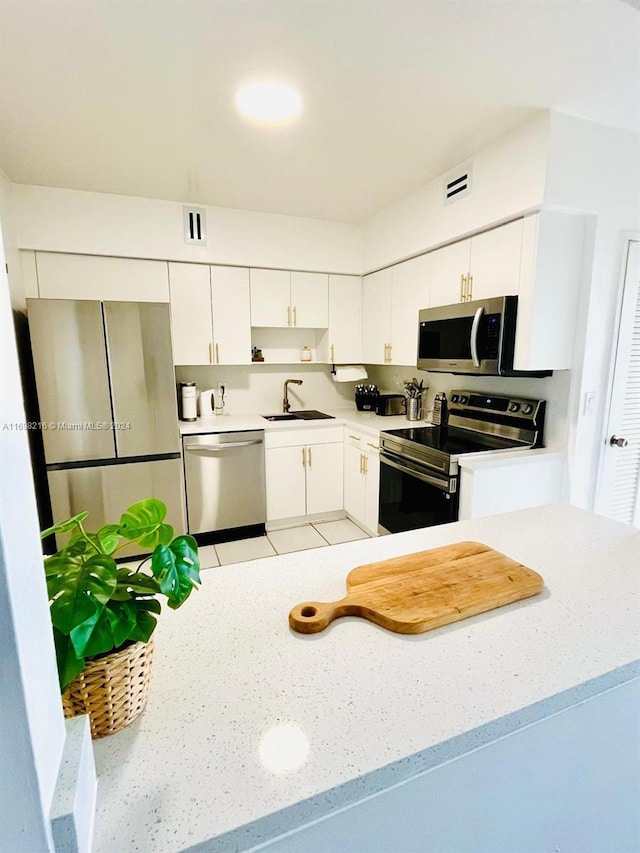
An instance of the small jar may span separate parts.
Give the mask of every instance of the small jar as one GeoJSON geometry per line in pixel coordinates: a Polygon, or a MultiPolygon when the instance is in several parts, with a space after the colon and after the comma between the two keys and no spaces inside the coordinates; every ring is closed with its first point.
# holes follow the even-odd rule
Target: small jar
{"type": "Polygon", "coordinates": [[[311,351],[309,347],[304,345],[300,352],[300,360],[303,362],[310,362],[312,359],[312,355],[311,351]]]}

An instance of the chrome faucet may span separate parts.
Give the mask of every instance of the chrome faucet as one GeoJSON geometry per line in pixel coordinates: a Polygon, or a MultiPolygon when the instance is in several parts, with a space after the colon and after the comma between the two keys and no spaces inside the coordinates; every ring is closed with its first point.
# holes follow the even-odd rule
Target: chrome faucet
{"type": "Polygon", "coordinates": [[[291,384],[302,385],[304,381],[297,379],[287,379],[284,383],[283,409],[283,412],[286,413],[290,411],[290,404],[288,400],[288,385],[291,384]]]}

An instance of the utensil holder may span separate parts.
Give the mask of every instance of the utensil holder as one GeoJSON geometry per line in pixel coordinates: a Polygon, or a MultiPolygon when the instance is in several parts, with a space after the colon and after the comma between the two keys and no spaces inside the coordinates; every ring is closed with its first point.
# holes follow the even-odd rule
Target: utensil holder
{"type": "Polygon", "coordinates": [[[411,397],[406,399],[406,419],[410,421],[416,421],[422,419],[423,415],[422,397],[411,397]]]}

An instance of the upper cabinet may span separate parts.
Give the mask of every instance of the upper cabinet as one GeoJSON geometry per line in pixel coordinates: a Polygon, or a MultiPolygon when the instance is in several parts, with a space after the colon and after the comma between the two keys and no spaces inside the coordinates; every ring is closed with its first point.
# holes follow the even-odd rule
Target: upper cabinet
{"type": "Polygon", "coordinates": [[[362,280],[360,276],[340,275],[329,275],[329,320],[327,361],[331,363],[345,364],[349,363],[360,362],[362,358],[362,342],[361,338],[362,322],[362,280]]]}
{"type": "Polygon", "coordinates": [[[169,302],[167,263],[162,261],[43,252],[37,251],[35,255],[37,272],[38,294],[41,298],[99,300],[110,301],[169,302]]]}
{"type": "Polygon", "coordinates": [[[248,364],[251,360],[251,352],[249,288],[249,270],[245,268],[216,266],[187,263],[169,263],[173,347],[175,364],[248,364]]]}
{"type": "Polygon", "coordinates": [[[317,273],[290,272],[283,270],[250,269],[251,316],[251,325],[255,327],[290,328],[327,328],[329,324],[329,286],[327,274],[317,273]]]}
{"type": "Polygon", "coordinates": [[[367,276],[363,279],[363,315],[362,358],[365,363],[380,364],[415,365],[417,348],[418,314],[420,309],[428,306],[431,255],[424,255],[367,276]]]}
{"type": "Polygon", "coordinates": [[[523,232],[523,219],[518,220],[446,246],[431,253],[430,296],[429,303],[431,307],[505,295],[517,295],[519,286],[523,232]]]}

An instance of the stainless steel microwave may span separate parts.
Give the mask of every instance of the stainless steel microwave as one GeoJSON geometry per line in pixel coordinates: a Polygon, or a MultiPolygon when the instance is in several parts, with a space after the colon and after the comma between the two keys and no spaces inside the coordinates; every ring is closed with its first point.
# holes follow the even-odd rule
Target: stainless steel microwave
{"type": "Polygon", "coordinates": [[[472,375],[527,376],[538,377],[551,375],[551,371],[515,371],[513,367],[517,314],[518,296],[506,296],[424,309],[419,312],[419,323],[417,368],[425,371],[472,375]]]}

